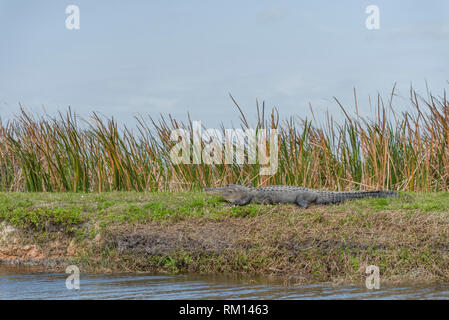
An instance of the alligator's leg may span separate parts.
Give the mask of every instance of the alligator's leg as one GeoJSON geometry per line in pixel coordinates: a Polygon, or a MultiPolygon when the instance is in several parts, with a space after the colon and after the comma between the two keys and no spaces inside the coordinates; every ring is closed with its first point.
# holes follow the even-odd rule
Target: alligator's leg
{"type": "Polygon", "coordinates": [[[306,209],[309,205],[309,203],[307,201],[300,199],[297,198],[296,200],[296,204],[299,205],[297,206],[303,209],[306,209]]]}
{"type": "Polygon", "coordinates": [[[317,194],[309,192],[304,192],[297,196],[295,202],[299,207],[304,209],[308,207],[311,203],[315,203],[317,200],[317,194]]]}
{"type": "Polygon", "coordinates": [[[252,199],[252,195],[248,195],[242,199],[234,201],[235,202],[230,203],[230,206],[242,206],[246,205],[250,203],[252,199]]]}

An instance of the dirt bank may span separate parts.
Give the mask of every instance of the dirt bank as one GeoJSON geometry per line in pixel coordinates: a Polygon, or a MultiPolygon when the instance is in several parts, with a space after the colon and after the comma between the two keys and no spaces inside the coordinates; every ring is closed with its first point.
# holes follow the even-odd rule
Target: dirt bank
{"type": "Polygon", "coordinates": [[[423,195],[413,204],[396,200],[367,200],[332,206],[319,206],[304,210],[285,205],[273,206],[253,205],[241,208],[229,208],[217,199],[206,198],[201,194],[158,195],[132,193],[124,194],[111,193],[106,195],[85,195],[83,200],[77,195],[30,196],[25,203],[18,203],[15,194],[2,194],[0,198],[0,263],[43,265],[50,269],[63,270],[68,264],[77,264],[83,272],[154,272],[243,273],[281,276],[296,283],[331,282],[365,282],[365,268],[370,265],[378,265],[383,281],[448,281],[449,275],[449,203],[445,202],[448,194],[435,196],[423,195]],[[428,208],[430,202],[440,206],[428,208]]]}

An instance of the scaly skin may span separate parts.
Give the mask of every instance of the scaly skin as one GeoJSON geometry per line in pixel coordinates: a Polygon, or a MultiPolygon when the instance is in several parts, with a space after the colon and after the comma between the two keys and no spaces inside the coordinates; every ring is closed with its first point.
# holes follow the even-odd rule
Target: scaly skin
{"type": "Polygon", "coordinates": [[[257,188],[233,184],[224,187],[214,188],[205,188],[204,190],[207,194],[224,196],[222,197],[233,205],[243,206],[252,202],[262,204],[291,203],[296,204],[301,208],[306,208],[311,204],[324,204],[339,203],[344,201],[370,197],[373,198],[386,198],[391,197],[398,198],[399,194],[394,191],[386,191],[382,190],[374,191],[345,191],[341,192],[317,190],[294,186],[268,186],[257,188]]]}

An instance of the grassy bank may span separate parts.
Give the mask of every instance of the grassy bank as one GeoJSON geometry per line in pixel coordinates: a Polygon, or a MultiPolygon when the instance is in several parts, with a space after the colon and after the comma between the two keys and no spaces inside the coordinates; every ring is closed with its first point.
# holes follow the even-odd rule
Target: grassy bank
{"type": "Polygon", "coordinates": [[[76,264],[84,271],[99,272],[112,271],[159,272],[244,273],[281,276],[296,283],[305,283],[327,281],[364,281],[366,265],[379,265],[382,280],[449,280],[449,192],[416,193],[414,203],[403,199],[368,199],[328,206],[315,206],[303,211],[292,205],[254,205],[230,208],[218,198],[211,198],[202,193],[160,193],[110,192],[101,193],[0,193],[0,259],[4,262],[23,262],[41,264],[54,268],[63,268],[69,264],[76,264]]]}

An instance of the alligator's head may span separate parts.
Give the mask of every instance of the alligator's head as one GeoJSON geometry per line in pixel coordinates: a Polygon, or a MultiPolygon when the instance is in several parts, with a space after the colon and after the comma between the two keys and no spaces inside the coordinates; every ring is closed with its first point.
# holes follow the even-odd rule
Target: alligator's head
{"type": "Polygon", "coordinates": [[[239,200],[241,200],[246,197],[251,190],[251,188],[249,187],[244,186],[235,184],[230,184],[224,187],[210,188],[205,188],[204,191],[210,195],[221,196],[227,201],[229,202],[233,202],[239,200]]]}

